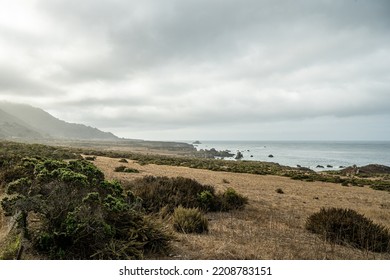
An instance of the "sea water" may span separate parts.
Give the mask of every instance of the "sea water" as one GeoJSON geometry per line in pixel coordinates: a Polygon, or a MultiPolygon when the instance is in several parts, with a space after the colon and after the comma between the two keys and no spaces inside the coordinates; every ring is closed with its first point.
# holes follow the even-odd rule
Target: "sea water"
{"type": "Polygon", "coordinates": [[[270,162],[274,162],[283,165],[295,167],[300,166],[309,168],[315,170],[334,170],[353,165],[362,166],[369,164],[378,164],[390,166],[390,141],[326,141],[201,141],[201,144],[193,144],[198,150],[215,148],[217,150],[228,150],[235,154],[239,151],[243,154],[242,160],[249,160],[270,162]],[[324,168],[318,167],[323,166],[324,168]]]}

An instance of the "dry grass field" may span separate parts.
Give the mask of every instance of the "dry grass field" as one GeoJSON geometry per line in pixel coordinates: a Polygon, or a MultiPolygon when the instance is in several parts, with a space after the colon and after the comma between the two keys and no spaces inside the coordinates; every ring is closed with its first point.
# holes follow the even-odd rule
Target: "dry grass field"
{"type": "Polygon", "coordinates": [[[209,234],[175,234],[176,239],[173,243],[173,249],[169,259],[347,259],[390,259],[390,255],[375,253],[345,246],[330,244],[305,230],[304,225],[308,216],[318,211],[322,207],[337,207],[353,209],[378,223],[390,228],[390,193],[371,189],[367,187],[344,187],[339,184],[316,182],[307,182],[292,180],[285,177],[219,172],[181,167],[158,165],[140,165],[130,160],[126,163],[120,163],[118,159],[103,157],[97,157],[93,163],[105,173],[107,179],[114,179],[124,182],[147,175],[175,177],[181,176],[194,179],[203,184],[209,184],[220,190],[232,187],[249,198],[249,203],[244,210],[225,213],[208,213],[209,225],[209,234]],[[139,170],[141,173],[122,173],[114,172],[114,168],[122,165],[139,170]]]}

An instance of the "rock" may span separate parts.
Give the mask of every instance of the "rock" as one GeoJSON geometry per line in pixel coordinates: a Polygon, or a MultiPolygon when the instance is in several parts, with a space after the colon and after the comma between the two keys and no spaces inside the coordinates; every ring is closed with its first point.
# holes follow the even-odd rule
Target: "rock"
{"type": "Polygon", "coordinates": [[[316,168],[323,168],[325,167],[321,165],[317,165],[316,168]]]}
{"type": "Polygon", "coordinates": [[[238,151],[235,157],[236,160],[239,160],[243,158],[243,154],[239,151],[238,151]]]}
{"type": "Polygon", "coordinates": [[[267,157],[271,158],[275,157],[271,154],[267,157]]]}
{"type": "Polygon", "coordinates": [[[328,164],[327,167],[328,168],[333,168],[333,166],[328,164]]]}

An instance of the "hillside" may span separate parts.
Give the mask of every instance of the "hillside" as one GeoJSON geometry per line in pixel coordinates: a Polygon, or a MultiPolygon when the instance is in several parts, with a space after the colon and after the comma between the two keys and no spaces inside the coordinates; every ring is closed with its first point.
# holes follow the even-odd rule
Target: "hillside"
{"type": "Polygon", "coordinates": [[[39,132],[29,128],[28,124],[25,123],[19,119],[7,113],[0,109],[0,138],[19,138],[30,139],[43,138],[43,137],[39,132]]]}
{"type": "Polygon", "coordinates": [[[99,140],[117,140],[118,138],[114,135],[112,133],[100,131],[99,129],[81,124],[69,123],[54,117],[42,109],[23,104],[17,104],[5,102],[0,102],[0,138],[25,138],[29,139],[34,138],[78,139],[99,140]]]}

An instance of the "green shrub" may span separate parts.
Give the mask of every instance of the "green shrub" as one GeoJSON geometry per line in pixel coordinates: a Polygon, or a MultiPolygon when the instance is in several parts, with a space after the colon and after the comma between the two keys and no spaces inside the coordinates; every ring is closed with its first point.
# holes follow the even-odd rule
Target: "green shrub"
{"type": "Polygon", "coordinates": [[[205,190],[198,194],[198,198],[199,206],[200,208],[206,211],[214,211],[218,210],[219,206],[218,208],[219,202],[218,204],[217,198],[213,193],[208,190],[205,190]]]}
{"type": "Polygon", "coordinates": [[[163,177],[145,176],[145,177],[132,181],[129,186],[136,196],[141,197],[143,206],[148,213],[156,213],[164,208],[168,213],[172,213],[174,209],[180,205],[186,208],[190,208],[203,207],[199,201],[199,196],[202,192],[207,191],[213,196],[215,192],[213,186],[203,185],[192,179],[180,177],[174,178],[163,177]]]}
{"type": "Polygon", "coordinates": [[[346,244],[361,249],[377,252],[384,252],[389,251],[390,238],[390,234],[388,229],[381,225],[376,224],[371,220],[351,209],[333,208],[322,208],[319,212],[312,214],[307,220],[305,228],[314,233],[319,234],[325,239],[334,243],[341,244],[346,244]]]}
{"type": "Polygon", "coordinates": [[[8,184],[8,192],[13,196],[5,197],[1,202],[5,215],[14,215],[19,212],[18,228],[37,250],[53,259],[142,259],[145,253],[161,253],[166,251],[169,247],[170,236],[157,224],[144,217],[139,207],[138,199],[130,192],[125,193],[121,185],[115,181],[106,181],[102,172],[89,162],[83,160],[64,162],[45,160],[37,160],[32,169],[30,164],[19,166],[22,170],[21,174],[28,175],[8,184]],[[29,226],[27,217],[29,213],[35,213],[39,218],[39,225],[29,226]]]}
{"type": "Polygon", "coordinates": [[[119,166],[115,168],[114,171],[117,172],[132,173],[139,173],[139,171],[138,170],[133,168],[129,168],[125,166],[119,166]]]}
{"type": "Polygon", "coordinates": [[[199,209],[195,208],[191,208],[189,209],[180,206],[174,210],[173,217],[173,225],[175,230],[182,233],[199,233],[208,232],[208,221],[206,217],[202,213],[199,209]]]}
{"type": "Polygon", "coordinates": [[[18,256],[17,256],[21,246],[22,240],[21,236],[22,235],[13,233],[8,236],[4,241],[2,245],[2,247],[0,251],[0,260],[13,260],[17,259],[18,256]]]}
{"type": "Polygon", "coordinates": [[[243,196],[242,195],[237,193],[233,188],[228,188],[225,192],[220,195],[219,194],[220,204],[220,210],[223,211],[228,211],[232,210],[243,209],[248,202],[248,198],[243,196]]]}
{"type": "Polygon", "coordinates": [[[176,207],[181,206],[188,208],[198,208],[207,211],[228,211],[238,209],[242,209],[248,202],[247,198],[239,194],[232,188],[228,188],[225,192],[216,194],[214,187],[207,185],[203,185],[192,179],[180,177],[175,178],[161,177],[146,176],[133,181],[128,185],[134,194],[142,199],[142,204],[145,210],[150,213],[155,213],[160,212],[163,208],[165,213],[172,213],[176,207]]]}
{"type": "Polygon", "coordinates": [[[85,160],[91,161],[95,161],[96,160],[96,156],[87,156],[86,155],[85,160]]]}

